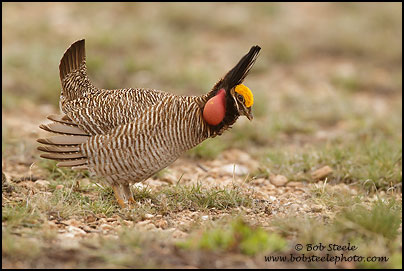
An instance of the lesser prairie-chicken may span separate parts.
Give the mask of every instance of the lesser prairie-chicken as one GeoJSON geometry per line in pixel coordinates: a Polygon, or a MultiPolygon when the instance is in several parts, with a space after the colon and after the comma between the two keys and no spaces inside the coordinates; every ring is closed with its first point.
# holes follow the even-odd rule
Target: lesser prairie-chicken
{"type": "Polygon", "coordinates": [[[112,186],[116,198],[120,206],[124,207],[125,203],[134,201],[129,185],[146,179],[172,163],[182,154],[208,138],[220,135],[234,124],[241,114],[252,120],[253,116],[251,110],[253,103],[253,96],[250,90],[242,84],[260,52],[260,46],[253,46],[247,54],[221,79],[213,87],[208,93],[200,96],[181,96],[153,89],[131,88],[110,90],[97,88],[92,84],[87,75],[85,55],[85,43],[84,39],[72,44],[64,54],[59,65],[61,85],[60,106],[61,114],[48,116],[52,123],[39,125],[42,129],[58,134],[52,137],[37,139],[42,145],[37,148],[42,152],[41,157],[58,161],[57,167],[71,167],[76,170],[87,169],[90,173],[103,177],[108,184],[112,186]]]}

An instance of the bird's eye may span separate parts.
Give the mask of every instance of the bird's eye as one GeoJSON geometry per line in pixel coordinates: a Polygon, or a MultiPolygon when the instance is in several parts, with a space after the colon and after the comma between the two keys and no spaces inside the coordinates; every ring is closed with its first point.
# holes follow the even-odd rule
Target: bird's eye
{"type": "Polygon", "coordinates": [[[237,97],[238,101],[243,103],[244,101],[244,96],[240,94],[237,94],[237,97]]]}

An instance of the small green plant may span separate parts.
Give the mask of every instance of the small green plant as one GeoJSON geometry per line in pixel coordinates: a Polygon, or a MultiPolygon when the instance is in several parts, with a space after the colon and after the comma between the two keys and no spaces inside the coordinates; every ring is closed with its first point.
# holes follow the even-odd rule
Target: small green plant
{"type": "Polygon", "coordinates": [[[200,235],[194,236],[187,240],[182,242],[178,242],[177,246],[186,249],[200,249],[212,251],[226,252],[233,251],[252,256],[265,251],[275,252],[284,250],[286,247],[286,242],[282,237],[275,233],[269,233],[258,227],[252,227],[239,218],[231,222],[229,227],[222,226],[205,231],[200,235]]]}
{"type": "Polygon", "coordinates": [[[219,138],[215,138],[215,140],[206,140],[189,151],[187,152],[187,156],[193,158],[209,159],[213,159],[215,158],[227,148],[227,143],[219,138]]]}
{"type": "Polygon", "coordinates": [[[401,221],[401,207],[394,199],[387,202],[379,199],[372,205],[370,210],[362,205],[355,205],[351,208],[349,208],[342,212],[340,219],[336,221],[341,225],[351,229],[366,236],[370,234],[381,235],[388,239],[393,239],[397,236],[401,221]]]}
{"type": "Polygon", "coordinates": [[[7,205],[2,207],[2,222],[7,224],[7,227],[10,228],[17,227],[22,225],[26,227],[34,227],[38,226],[37,222],[40,217],[40,215],[32,209],[30,205],[25,202],[21,202],[13,205],[7,205]]]}

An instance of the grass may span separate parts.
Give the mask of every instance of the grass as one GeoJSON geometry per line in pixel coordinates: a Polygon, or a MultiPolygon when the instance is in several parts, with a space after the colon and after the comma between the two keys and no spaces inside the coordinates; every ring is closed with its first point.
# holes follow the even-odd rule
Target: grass
{"type": "MultiPolygon", "coordinates": [[[[280,234],[285,238],[292,238],[291,244],[299,243],[304,245],[304,249],[300,252],[310,256],[313,253],[318,256],[323,256],[327,253],[336,255],[340,255],[341,251],[334,250],[330,251],[325,250],[313,252],[308,250],[307,244],[311,244],[315,245],[322,244],[328,246],[328,244],[347,245],[350,243],[358,248],[353,252],[342,252],[347,256],[357,254],[365,257],[372,256],[381,257],[386,256],[389,260],[386,262],[379,261],[371,262],[361,262],[355,263],[355,266],[361,268],[401,268],[402,262],[399,246],[402,234],[400,228],[401,218],[401,202],[397,202],[393,200],[378,200],[368,205],[358,202],[353,205],[349,205],[349,199],[344,209],[340,210],[338,215],[333,219],[327,222],[325,227],[322,221],[308,217],[297,218],[291,217],[284,219],[277,219],[273,221],[273,225],[280,234]]],[[[291,252],[296,253],[292,246],[291,252]]]]}
{"type": "MultiPolygon", "coordinates": [[[[256,225],[252,226],[245,215],[235,212],[235,218],[230,214],[223,219],[197,224],[196,229],[186,238],[173,243],[167,233],[140,232],[130,227],[124,227],[119,231],[116,240],[101,236],[86,238],[80,253],[86,256],[86,262],[81,262],[85,267],[98,266],[130,267],[144,265],[150,267],[163,266],[155,255],[147,264],[143,258],[164,246],[170,250],[180,249],[181,253],[201,253],[210,252],[216,255],[239,254],[251,257],[261,255],[288,255],[295,252],[293,247],[296,242],[304,244],[338,244],[343,245],[350,243],[360,248],[356,254],[363,256],[389,256],[389,262],[357,263],[356,267],[389,268],[397,268],[401,267],[400,244],[401,202],[382,196],[368,204],[364,202],[364,195],[353,195],[344,190],[338,190],[329,184],[313,189],[313,200],[319,204],[324,204],[336,214],[323,221],[310,217],[299,217],[273,218],[270,222],[269,230],[256,225]]],[[[62,220],[103,214],[108,217],[117,212],[122,218],[136,222],[144,220],[147,214],[166,216],[186,210],[207,212],[213,208],[217,210],[232,210],[236,207],[242,206],[250,208],[257,208],[248,196],[237,189],[204,189],[202,185],[187,186],[179,184],[165,187],[157,192],[147,187],[135,187],[133,193],[138,204],[127,210],[119,210],[113,198],[111,189],[100,189],[96,186],[76,186],[74,177],[65,183],[64,188],[53,191],[52,196],[41,193],[28,197],[26,201],[14,206],[8,205],[3,208],[3,221],[7,226],[3,231],[3,256],[9,261],[22,260],[34,268],[36,259],[40,258],[45,262],[50,261],[50,256],[59,265],[66,261],[60,257],[68,250],[56,241],[56,232],[42,227],[38,223],[56,218],[62,220]],[[23,244],[28,243],[24,235],[32,235],[36,240],[32,250],[27,250],[23,244]],[[110,209],[108,213],[102,208],[95,208],[99,204],[110,209]],[[53,246],[51,254],[49,243],[59,244],[53,246]]],[[[73,253],[68,260],[79,264],[82,258],[73,253]]],[[[164,264],[171,264],[179,259],[174,257],[164,264]]]]}
{"type": "Polygon", "coordinates": [[[2,222],[7,223],[7,227],[10,229],[16,228],[21,226],[26,227],[38,227],[38,222],[41,218],[40,214],[39,214],[32,208],[24,202],[18,204],[14,205],[8,205],[2,208],[2,222]]]}
{"type": "Polygon", "coordinates": [[[310,182],[317,181],[312,178],[311,173],[320,167],[328,165],[334,170],[331,176],[327,177],[330,183],[354,183],[360,186],[364,186],[367,190],[380,189],[386,190],[393,186],[402,183],[401,167],[402,155],[401,142],[389,142],[379,138],[356,141],[358,140],[338,142],[339,141],[328,142],[318,147],[311,146],[303,148],[297,152],[294,150],[281,150],[277,149],[270,151],[266,157],[265,166],[256,174],[266,176],[271,173],[285,175],[289,180],[298,181],[306,181],[310,182]]]}
{"type": "Polygon", "coordinates": [[[178,186],[169,186],[161,191],[167,196],[169,204],[181,211],[185,207],[194,210],[205,210],[215,208],[220,210],[229,209],[240,206],[251,206],[251,201],[246,194],[245,196],[236,186],[226,189],[215,188],[209,189],[204,188],[202,183],[198,183],[198,184],[190,186],[176,185],[178,186]]]}
{"type": "MultiPolygon", "coordinates": [[[[63,168],[57,168],[55,162],[46,160],[42,160],[40,166],[44,169],[49,172],[48,179],[50,183],[48,190],[52,195],[41,194],[37,194],[27,198],[26,207],[21,207],[24,212],[33,211],[48,215],[57,214],[59,219],[66,219],[73,216],[84,216],[90,214],[102,214],[109,216],[120,210],[115,200],[113,193],[112,188],[102,185],[101,186],[91,182],[83,181],[87,179],[87,174],[63,168]],[[55,188],[59,185],[64,185],[59,189],[55,188]]],[[[177,183],[178,184],[163,187],[160,191],[154,191],[146,186],[134,186],[132,189],[134,198],[139,204],[133,206],[122,213],[134,220],[138,221],[142,219],[146,213],[167,215],[169,213],[190,210],[194,211],[199,210],[204,211],[214,208],[221,210],[228,210],[240,206],[250,207],[253,201],[238,188],[234,186],[225,189],[217,188],[204,188],[201,182],[193,185],[184,185],[177,183]]],[[[24,217],[25,213],[14,213],[10,208],[10,214],[16,216],[17,223],[22,222],[17,219],[24,217]]],[[[6,211],[4,219],[8,219],[8,214],[6,211]]]]}
{"type": "Polygon", "coordinates": [[[374,235],[381,235],[387,239],[392,240],[398,236],[399,232],[398,232],[401,221],[401,207],[399,203],[394,200],[382,200],[380,199],[373,203],[370,210],[362,205],[354,205],[353,207],[349,208],[342,213],[341,219],[337,222],[344,225],[346,229],[350,228],[355,231],[359,232],[365,236],[374,235]]]}
{"type": "MultiPolygon", "coordinates": [[[[324,251],[311,252],[307,250],[306,244],[323,244],[350,245],[358,248],[353,252],[343,252],[346,257],[356,254],[365,257],[388,257],[388,262],[363,262],[355,263],[355,267],[390,268],[400,268],[402,264],[399,250],[401,211],[401,202],[379,199],[368,205],[361,203],[353,205],[346,204],[344,209],[339,211],[339,215],[327,222],[327,226],[323,227],[323,222],[309,217],[294,217],[274,219],[271,223],[271,231],[255,226],[251,226],[242,216],[234,218],[227,218],[205,224],[201,224],[196,231],[184,239],[171,243],[167,234],[162,232],[140,232],[130,228],[121,229],[116,239],[112,239],[100,236],[85,240],[83,251],[93,261],[89,262],[84,266],[96,266],[100,265],[128,267],[142,265],[151,266],[159,266],[157,257],[149,255],[153,250],[158,251],[163,247],[170,250],[176,247],[181,251],[178,256],[174,256],[168,262],[175,262],[181,253],[212,252],[218,257],[227,253],[239,253],[246,256],[271,255],[288,255],[292,253],[296,254],[294,247],[297,242],[304,244],[305,249],[297,254],[324,256],[324,251]],[[145,256],[150,257],[148,264],[144,260],[145,256]]],[[[24,239],[9,232],[3,232],[4,236],[3,241],[4,254],[34,261],[35,257],[44,257],[46,243],[36,243],[33,250],[26,250],[22,243],[24,239]]],[[[39,239],[55,240],[53,235],[39,230],[39,239]]],[[[72,254],[70,261],[80,261],[79,257],[72,254]]],[[[341,251],[326,251],[332,255],[340,255],[341,251]]],[[[58,246],[56,250],[67,251],[63,247],[58,246]]],[[[339,262],[336,266],[343,266],[339,262]]]]}
{"type": "Polygon", "coordinates": [[[50,180],[54,180],[58,182],[64,182],[65,180],[76,179],[81,177],[86,173],[75,171],[69,168],[65,168],[65,167],[60,168],[56,166],[57,162],[57,161],[45,159],[40,159],[39,162],[38,166],[48,172],[48,179],[50,180]]]}
{"type": "Polygon", "coordinates": [[[82,254],[77,253],[75,249],[72,249],[62,243],[56,238],[56,234],[52,236],[48,231],[36,231],[36,241],[32,241],[9,232],[3,232],[2,244],[3,252],[3,257],[16,262],[20,261],[29,262],[31,267],[39,268],[51,263],[56,267],[60,268],[73,263],[79,266],[91,267],[96,268],[117,266],[127,268],[132,266],[141,265],[145,267],[154,267],[156,263],[155,257],[149,257],[149,261],[144,258],[151,252],[149,251],[142,252],[141,247],[150,242],[157,242],[157,234],[152,235],[144,232],[142,233],[125,230],[120,231],[117,239],[113,239],[100,236],[91,238],[83,241],[82,254]],[[38,262],[38,258],[44,259],[38,262]]]}
{"type": "MultiPolygon", "coordinates": [[[[355,263],[355,267],[388,268],[400,268],[402,264],[399,243],[402,234],[398,230],[401,217],[400,203],[391,201],[385,202],[379,200],[367,207],[360,204],[341,211],[339,216],[327,223],[326,228],[321,221],[308,217],[276,219],[271,222],[272,226],[270,231],[248,224],[243,217],[224,219],[204,225],[200,225],[199,229],[184,239],[171,243],[167,233],[137,231],[130,228],[123,228],[114,239],[102,236],[86,238],[83,242],[83,247],[80,254],[70,254],[69,261],[79,263],[82,259],[80,255],[86,255],[86,262],[80,262],[86,267],[102,266],[117,266],[122,267],[145,266],[161,266],[158,255],[162,249],[181,250],[164,262],[170,265],[180,261],[178,257],[182,259],[195,252],[213,252],[216,256],[211,260],[216,260],[227,253],[239,253],[250,257],[261,255],[283,255],[296,254],[294,247],[297,242],[304,244],[305,249],[297,254],[324,256],[324,251],[311,252],[306,250],[306,244],[325,244],[350,245],[358,248],[353,252],[343,252],[346,257],[356,254],[366,257],[371,256],[381,257],[388,256],[388,262],[363,262],[355,263]],[[144,261],[147,256],[149,261],[144,261]]],[[[3,257],[7,255],[7,260],[23,260],[27,262],[31,262],[31,266],[36,266],[35,259],[40,258],[49,260],[51,256],[57,265],[63,264],[62,255],[69,250],[61,245],[50,232],[41,229],[35,233],[37,238],[46,242],[32,242],[31,249],[27,249],[26,243],[31,241],[7,231],[3,231],[3,257]],[[49,244],[52,242],[56,244],[51,251],[49,244]]],[[[340,251],[327,251],[332,255],[341,255],[340,251]]],[[[312,263],[308,266],[317,266],[312,263]]],[[[335,266],[333,262],[328,265],[335,266]]],[[[210,266],[206,261],[205,266],[210,266]]],[[[342,265],[338,262],[337,267],[342,265]]]]}
{"type": "Polygon", "coordinates": [[[9,257],[10,261],[20,261],[28,259],[33,260],[41,254],[41,248],[37,241],[33,240],[30,240],[26,238],[19,237],[7,231],[2,230],[2,255],[8,257],[9,257]]]}
{"type": "Polygon", "coordinates": [[[123,210],[123,215],[131,220],[138,221],[144,219],[146,214],[161,215],[165,216],[174,213],[181,212],[186,210],[193,211],[207,211],[211,209],[222,210],[230,210],[241,206],[246,207],[252,206],[252,199],[243,193],[236,187],[232,187],[224,189],[216,188],[205,188],[199,183],[195,185],[178,185],[166,186],[158,191],[151,191],[148,187],[136,188],[133,189],[134,197],[139,204],[131,207],[129,210],[123,210]]]}
{"type": "Polygon", "coordinates": [[[264,252],[276,252],[284,250],[286,247],[286,241],[281,237],[275,233],[269,233],[260,228],[252,227],[240,218],[238,218],[221,226],[215,225],[215,227],[204,231],[189,238],[185,241],[178,242],[176,245],[181,248],[186,250],[193,249],[193,250],[198,249],[212,251],[217,253],[230,252],[240,252],[240,253],[252,256],[264,252]]]}
{"type": "MultiPolygon", "coordinates": [[[[263,58],[268,57],[270,69],[274,64],[296,63],[314,48],[319,52],[327,51],[349,56],[355,55],[361,58],[379,59],[385,61],[396,62],[401,50],[399,19],[399,12],[395,4],[383,5],[369,4],[364,8],[359,4],[343,9],[336,4],[330,4],[329,10],[334,10],[334,20],[328,20],[323,27],[318,26],[311,28],[310,34],[291,28],[286,31],[276,31],[283,23],[272,19],[288,15],[289,10],[282,4],[243,4],[228,6],[207,4],[199,5],[202,14],[189,16],[186,10],[193,5],[175,5],[168,3],[151,15],[150,10],[156,10],[153,4],[138,4],[126,5],[123,11],[138,15],[140,20],[134,21],[122,16],[114,17],[122,12],[121,7],[108,4],[94,5],[89,9],[72,4],[60,5],[74,14],[78,12],[87,18],[91,18],[79,36],[72,34],[60,33],[47,21],[49,17],[43,16],[35,23],[30,23],[31,16],[24,17],[18,27],[12,14],[18,14],[19,5],[4,4],[5,14],[10,14],[9,19],[5,21],[5,27],[14,30],[13,34],[9,32],[4,33],[12,45],[14,37],[24,36],[30,43],[29,50],[21,50],[21,45],[12,47],[7,51],[3,64],[7,69],[7,73],[13,76],[13,83],[6,88],[4,94],[10,96],[22,93],[38,102],[46,102],[56,105],[58,100],[59,86],[57,72],[54,68],[67,45],[63,40],[72,40],[86,36],[88,40],[88,60],[91,76],[99,87],[118,87],[118,81],[124,86],[130,87],[132,72],[139,70],[152,70],[151,77],[147,82],[154,82],[156,88],[165,86],[165,89],[178,89],[204,90],[215,83],[220,78],[212,78],[225,72],[222,66],[212,62],[213,71],[204,64],[206,73],[195,73],[182,55],[185,51],[190,56],[197,52],[194,48],[201,44],[199,40],[211,35],[226,44],[233,44],[236,36],[245,36],[246,40],[239,40],[237,47],[242,51],[249,47],[252,41],[259,42],[263,46],[269,48],[271,54],[263,52],[263,58]],[[174,80],[167,78],[174,72],[167,73],[165,65],[159,65],[160,61],[164,63],[176,63],[176,67],[182,67],[178,71],[178,77],[174,80]],[[212,16],[211,20],[206,20],[206,14],[219,15],[224,7],[232,16],[226,21],[220,16],[212,16]],[[146,13],[159,20],[161,24],[148,24],[143,21],[146,13]],[[192,25],[201,31],[200,37],[191,36],[192,25]],[[112,25],[99,24],[100,16],[105,16],[112,25]],[[267,33],[258,40],[253,35],[254,31],[267,33]],[[229,32],[233,34],[225,40],[220,37],[229,32]],[[385,40],[390,40],[389,50],[385,50],[385,40]],[[37,78],[35,89],[28,83],[37,78]],[[231,18],[241,17],[245,18],[237,23],[231,18]],[[375,28],[379,30],[369,33],[363,30],[375,28]],[[49,41],[47,37],[53,34],[57,39],[49,41]],[[294,39],[300,39],[298,45],[289,41],[294,39]],[[268,30],[266,26],[269,22],[275,27],[268,30]],[[356,21],[357,28],[347,27],[356,21]],[[332,33],[326,30],[331,28],[338,29],[332,33]],[[156,41],[165,39],[164,46],[156,41]],[[125,58],[137,59],[129,63],[125,58]],[[115,23],[121,26],[113,31],[115,23]],[[96,49],[103,51],[105,55],[96,52],[96,49]],[[147,53],[153,48],[153,56],[147,53]],[[36,67],[44,67],[45,73],[36,67]],[[30,31],[26,32],[27,28],[20,25],[29,26],[30,31]],[[365,45],[362,40],[370,40],[365,45]],[[108,56],[108,64],[104,59],[108,56]],[[348,11],[349,16],[343,16],[348,11]],[[128,43],[132,46],[122,46],[128,43]],[[126,39],[123,43],[122,36],[126,39]]],[[[31,8],[42,9],[42,4],[32,4],[31,8]]],[[[57,5],[49,5],[49,11],[57,9],[57,5]]],[[[9,106],[8,101],[2,106],[9,106]]]]}
{"type": "MultiPolygon", "coordinates": [[[[33,3],[29,4],[5,3],[3,7],[2,155],[4,172],[14,174],[11,182],[3,183],[2,230],[3,267],[61,268],[204,267],[237,267],[253,263],[262,268],[280,268],[263,262],[262,254],[286,255],[299,253],[293,248],[296,243],[353,244],[359,247],[355,254],[366,256],[388,256],[388,262],[340,263],[339,268],[402,268],[401,220],[402,144],[402,3],[326,3],[322,4],[248,3],[164,3],[98,3],[33,3]],[[244,83],[254,92],[253,123],[241,117],[231,130],[216,138],[207,140],[187,153],[185,158],[197,163],[208,160],[223,160],[221,153],[229,149],[241,149],[259,162],[259,169],[249,175],[250,179],[267,178],[272,174],[285,175],[288,180],[315,184],[308,192],[310,202],[324,207],[322,212],[305,215],[262,213],[255,194],[238,187],[205,187],[203,181],[193,184],[182,182],[162,187],[134,186],[132,191],[137,203],[123,211],[116,203],[112,189],[89,181],[99,181],[85,173],[56,167],[54,162],[38,158],[35,139],[40,135],[34,128],[49,112],[48,104],[57,112],[60,90],[58,67],[60,58],[70,43],[81,38],[86,38],[88,73],[94,84],[103,88],[148,87],[186,95],[198,95],[207,92],[254,43],[263,47],[260,56],[244,83]],[[99,218],[118,217],[118,221],[144,222],[165,219],[169,225],[187,233],[180,241],[174,240],[166,230],[144,230],[124,225],[115,235],[89,234],[74,248],[65,247],[69,240],[60,241],[58,229],[49,229],[46,223],[73,219],[84,222],[87,216],[99,218]],[[46,189],[38,190],[32,180],[16,183],[21,175],[45,179],[51,183],[46,189]],[[320,184],[310,173],[324,166],[330,166],[334,171],[320,184]],[[176,217],[192,213],[198,216],[190,218],[192,226],[177,225],[176,217]],[[200,217],[208,214],[207,222],[200,217]]],[[[302,267],[327,268],[336,266],[331,263],[302,263],[302,267]]],[[[164,179],[167,169],[156,174],[153,179],[164,179]]]]}

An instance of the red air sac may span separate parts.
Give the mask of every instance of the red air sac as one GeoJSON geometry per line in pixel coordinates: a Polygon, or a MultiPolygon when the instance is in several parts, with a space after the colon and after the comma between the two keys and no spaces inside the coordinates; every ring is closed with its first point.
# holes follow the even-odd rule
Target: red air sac
{"type": "Polygon", "coordinates": [[[225,97],[226,93],[224,89],[220,89],[217,94],[217,95],[208,100],[208,101],[205,105],[203,112],[203,117],[206,122],[210,125],[214,126],[219,124],[224,118],[225,114],[225,97]]]}

